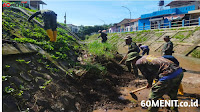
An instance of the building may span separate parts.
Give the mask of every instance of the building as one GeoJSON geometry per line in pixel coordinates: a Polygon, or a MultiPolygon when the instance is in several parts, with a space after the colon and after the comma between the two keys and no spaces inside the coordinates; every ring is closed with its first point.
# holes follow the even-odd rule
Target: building
{"type": "Polygon", "coordinates": [[[141,19],[139,19],[138,24],[138,29],[141,30],[157,29],[164,28],[179,27],[184,26],[188,26],[188,24],[190,20],[190,16],[188,14],[189,11],[199,10],[198,9],[200,5],[200,1],[185,1],[175,0],[166,5],[170,7],[170,9],[163,10],[159,11],[151,12],[153,13],[145,14],[141,15],[141,19]],[[186,20],[188,21],[185,21],[186,20]]]}
{"type": "Polygon", "coordinates": [[[78,26],[71,24],[67,24],[67,27],[74,33],[78,33],[78,32],[80,28],[78,26]]]}
{"type": "Polygon", "coordinates": [[[117,23],[113,24],[109,29],[109,33],[113,33],[118,32],[117,28],[118,29],[117,23]]]}
{"type": "Polygon", "coordinates": [[[199,1],[200,0],[193,0],[189,1],[189,0],[188,1],[184,0],[175,0],[173,1],[166,5],[166,6],[170,6],[170,8],[176,8],[188,6],[195,5],[195,9],[196,9],[200,6],[199,1]]]}
{"type": "Polygon", "coordinates": [[[41,0],[6,0],[10,2],[23,3],[24,5],[24,7],[36,10],[40,10],[41,9],[40,5],[43,5],[41,6],[46,5],[48,5],[41,0]]]}
{"type": "Polygon", "coordinates": [[[138,20],[141,18],[139,18],[131,20],[130,26],[130,30],[128,31],[137,31],[138,29],[138,20]]]}
{"type": "Polygon", "coordinates": [[[40,4],[43,8],[43,5],[48,5],[41,0],[27,0],[27,4],[29,4],[29,8],[34,9],[40,10],[41,9],[40,4]]]}
{"type": "Polygon", "coordinates": [[[138,19],[123,19],[121,22],[113,24],[114,25],[109,28],[109,33],[121,32],[125,32],[136,31],[138,30],[138,20],[141,18],[136,18],[138,19]]]}
{"type": "Polygon", "coordinates": [[[116,25],[119,26],[117,28],[119,33],[120,32],[129,32],[130,26],[130,24],[133,19],[124,19],[116,25]]]}

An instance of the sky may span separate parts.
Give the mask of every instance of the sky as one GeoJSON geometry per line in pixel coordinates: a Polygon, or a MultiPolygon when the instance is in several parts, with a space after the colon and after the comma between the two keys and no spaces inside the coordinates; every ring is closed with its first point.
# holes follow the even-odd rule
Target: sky
{"type": "MultiPolygon", "coordinates": [[[[67,24],[73,24],[78,26],[82,25],[87,26],[99,25],[108,24],[118,23],[124,19],[125,18],[130,18],[130,14],[129,10],[131,11],[131,19],[139,18],[142,14],[145,14],[150,13],[154,11],[158,11],[158,1],[160,0],[148,0],[144,1],[134,0],[42,0],[48,5],[43,5],[43,9],[48,9],[52,10],[57,13],[57,21],[61,23],[64,23],[64,16],[66,11],[66,20],[67,24]],[[128,8],[128,9],[127,9],[121,6],[124,6],[128,8]]],[[[173,0],[165,0],[165,5],[170,2],[173,0]]],[[[168,9],[170,7],[164,7],[164,9],[168,9]]]]}

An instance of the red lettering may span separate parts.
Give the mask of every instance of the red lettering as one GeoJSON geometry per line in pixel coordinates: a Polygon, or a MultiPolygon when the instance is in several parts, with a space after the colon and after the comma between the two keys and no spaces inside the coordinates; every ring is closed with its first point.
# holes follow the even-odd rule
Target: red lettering
{"type": "Polygon", "coordinates": [[[7,3],[7,7],[10,7],[11,4],[9,3],[7,3]]]}
{"type": "Polygon", "coordinates": [[[5,3],[4,2],[3,7],[6,7],[8,5],[5,3]]]}
{"type": "Polygon", "coordinates": [[[21,3],[27,3],[27,1],[21,1],[21,3]]]}

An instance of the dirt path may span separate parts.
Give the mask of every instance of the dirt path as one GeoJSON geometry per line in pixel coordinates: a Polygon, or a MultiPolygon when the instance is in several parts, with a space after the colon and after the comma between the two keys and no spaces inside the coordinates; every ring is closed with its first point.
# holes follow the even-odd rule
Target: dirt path
{"type": "MultiPolygon", "coordinates": [[[[121,76],[126,76],[124,77],[120,77],[121,79],[129,77],[130,79],[130,81],[124,85],[119,85],[117,88],[121,94],[118,98],[118,99],[126,101],[128,101],[128,103],[124,104],[118,104],[110,102],[111,103],[105,103],[104,105],[100,106],[99,106],[92,112],[146,112],[147,110],[146,108],[142,108],[140,104],[141,100],[148,100],[149,89],[146,89],[136,93],[137,97],[138,97],[138,101],[134,100],[129,93],[131,91],[135,89],[143,86],[146,84],[146,80],[144,79],[136,79],[130,74],[125,74],[121,76]]],[[[182,56],[177,54],[173,55],[179,60],[180,64],[180,66],[187,70],[188,71],[184,73],[184,77],[182,81],[183,86],[184,90],[184,95],[182,96],[178,96],[179,102],[181,101],[185,101],[190,102],[192,98],[193,99],[198,99],[200,102],[200,59],[193,58],[189,57],[182,56]]],[[[199,112],[200,110],[200,108],[193,107],[189,107],[187,108],[183,107],[178,109],[181,112],[199,112]]],[[[119,53],[123,54],[127,52],[127,48],[121,46],[119,49],[119,53]]],[[[160,53],[151,52],[150,54],[156,55],[160,55],[160,53]]],[[[160,111],[167,111],[166,108],[160,108],[160,111]]],[[[165,100],[166,99],[170,98],[168,96],[164,96],[165,100]]],[[[124,80],[127,81],[129,80],[124,80]]]]}

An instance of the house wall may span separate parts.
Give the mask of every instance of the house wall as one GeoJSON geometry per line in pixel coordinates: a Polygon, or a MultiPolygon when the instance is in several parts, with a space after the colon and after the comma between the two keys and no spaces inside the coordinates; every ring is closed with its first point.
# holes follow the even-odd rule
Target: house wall
{"type": "Polygon", "coordinates": [[[109,33],[112,33],[117,32],[117,28],[116,27],[112,27],[110,28],[109,29],[109,33]]]}
{"type": "Polygon", "coordinates": [[[40,5],[38,1],[30,1],[30,6],[33,8],[40,10],[40,5]]]}
{"type": "MultiPolygon", "coordinates": [[[[139,23],[138,28],[139,26],[138,30],[148,30],[152,28],[148,27],[151,25],[151,21],[150,23],[149,18],[156,16],[159,16],[160,14],[161,18],[163,14],[164,15],[174,14],[172,15],[176,14],[174,15],[179,14],[185,14],[189,12],[187,11],[190,11],[195,10],[196,6],[194,5],[190,6],[175,8],[166,10],[158,11],[148,14],[141,15],[141,18],[143,19],[140,19],[138,25],[139,23]],[[145,23],[145,27],[143,29],[143,27],[145,23]],[[147,19],[144,19],[145,18],[147,19]]],[[[168,19],[164,19],[166,20],[163,20],[164,24],[163,26],[167,26],[166,27],[169,26],[168,22],[169,23],[168,19]]],[[[165,27],[161,27],[161,28],[165,28],[165,27]]],[[[161,24],[162,26],[162,23],[161,24]]]]}
{"type": "Polygon", "coordinates": [[[150,28],[150,23],[149,18],[147,19],[142,19],[138,20],[138,30],[149,30],[150,28]],[[145,27],[144,25],[145,23],[145,27]],[[143,28],[143,26],[144,26],[144,27],[143,28]]]}
{"type": "Polygon", "coordinates": [[[79,29],[78,26],[73,25],[71,24],[67,24],[67,25],[71,30],[72,32],[77,33],[78,33],[79,29]]]}
{"type": "Polygon", "coordinates": [[[131,28],[130,26],[130,31],[136,31],[138,26],[138,21],[130,24],[131,28]]]}
{"type": "Polygon", "coordinates": [[[195,9],[195,5],[193,5],[191,6],[181,7],[177,8],[177,10],[176,14],[184,14],[188,13],[188,11],[196,10],[195,9]]]}

